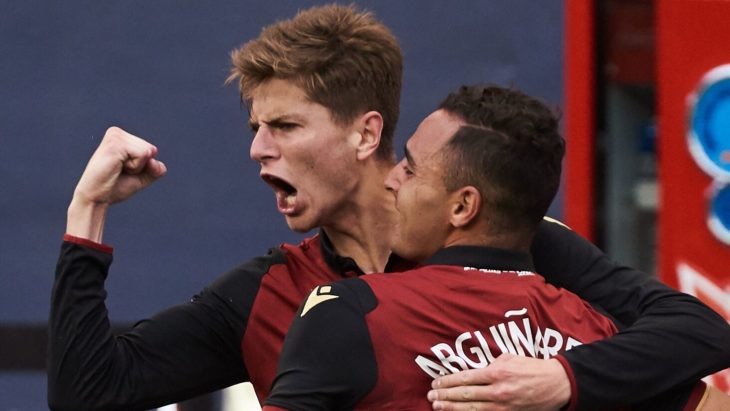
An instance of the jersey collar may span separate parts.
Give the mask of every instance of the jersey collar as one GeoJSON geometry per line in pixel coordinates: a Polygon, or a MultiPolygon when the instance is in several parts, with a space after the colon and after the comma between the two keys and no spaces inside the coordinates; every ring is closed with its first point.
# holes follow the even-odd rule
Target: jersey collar
{"type": "Polygon", "coordinates": [[[491,247],[475,246],[452,246],[440,250],[427,260],[423,265],[447,265],[466,266],[478,268],[485,268],[508,271],[535,271],[531,255],[527,253],[510,250],[491,247]]]}
{"type": "MultiPolygon", "coordinates": [[[[337,254],[333,245],[324,230],[319,229],[320,247],[324,260],[331,269],[342,276],[347,276],[346,273],[353,273],[359,276],[365,274],[354,260],[350,257],[341,256],[337,254]]],[[[408,261],[394,254],[391,254],[386,265],[385,272],[404,271],[415,267],[415,264],[408,261]]]]}

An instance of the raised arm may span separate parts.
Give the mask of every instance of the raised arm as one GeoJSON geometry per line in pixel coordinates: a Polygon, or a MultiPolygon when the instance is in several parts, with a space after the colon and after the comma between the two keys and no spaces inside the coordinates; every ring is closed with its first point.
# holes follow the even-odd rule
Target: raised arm
{"type": "Polygon", "coordinates": [[[53,410],[87,410],[146,409],[178,401],[242,381],[246,378],[240,351],[240,344],[251,299],[241,298],[245,292],[247,273],[255,269],[257,262],[230,272],[187,303],[164,311],[146,320],[140,321],[132,330],[117,336],[112,333],[105,303],[106,292],[103,286],[112,260],[111,248],[101,244],[105,217],[109,206],[125,199],[149,185],[166,172],[165,165],[155,159],[158,150],[149,143],[118,128],[110,128],[88,164],[79,182],[69,209],[67,231],[58,261],[53,289],[49,322],[48,377],[48,402],[53,410]]]}
{"type": "Polygon", "coordinates": [[[730,366],[730,327],[726,321],[694,297],[681,293],[663,284],[653,277],[613,262],[592,244],[558,223],[543,221],[532,248],[537,270],[555,285],[569,289],[599,308],[604,310],[627,327],[611,338],[574,348],[563,355],[563,371],[556,367],[539,367],[528,379],[523,376],[522,381],[541,381],[545,383],[528,386],[513,378],[518,364],[522,370],[535,360],[523,359],[514,362],[515,367],[504,364],[494,369],[473,370],[464,375],[448,376],[435,381],[436,390],[430,394],[435,409],[458,410],[469,401],[482,401],[477,409],[493,409],[494,402],[520,409],[554,409],[569,402],[573,409],[587,410],[641,402],[673,389],[684,390],[688,398],[693,383],[702,377],[730,366]],[[552,394],[556,389],[563,393],[568,385],[572,396],[557,401],[552,394]]]}
{"type": "Polygon", "coordinates": [[[68,209],[67,224],[67,234],[101,244],[103,237],[104,224],[109,205],[123,201],[150,185],[167,172],[165,164],[156,159],[157,149],[154,145],[117,127],[112,127],[107,130],[100,144],[88,163],[78,183],[68,209]]]}
{"type": "Polygon", "coordinates": [[[180,401],[244,381],[247,377],[240,350],[240,344],[252,299],[244,298],[246,287],[252,287],[251,280],[258,265],[265,264],[265,258],[257,259],[226,274],[186,303],[170,308],[138,323],[130,330],[115,336],[111,328],[105,303],[104,283],[112,258],[110,254],[68,239],[62,246],[52,294],[52,304],[49,323],[48,378],[48,398],[50,409],[58,410],[144,410],[180,401]]]}

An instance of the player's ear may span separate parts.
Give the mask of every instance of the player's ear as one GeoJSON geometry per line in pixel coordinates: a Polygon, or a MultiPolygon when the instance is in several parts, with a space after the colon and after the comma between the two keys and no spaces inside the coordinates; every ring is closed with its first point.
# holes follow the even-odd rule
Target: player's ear
{"type": "Polygon", "coordinates": [[[474,186],[466,186],[458,189],[451,194],[451,198],[450,221],[451,225],[457,228],[463,227],[476,220],[482,205],[482,200],[480,192],[474,186]]]}
{"type": "Polygon", "coordinates": [[[363,160],[373,155],[379,146],[383,125],[383,119],[381,114],[376,111],[369,111],[362,115],[358,122],[359,139],[356,143],[357,157],[358,160],[363,160]]]}

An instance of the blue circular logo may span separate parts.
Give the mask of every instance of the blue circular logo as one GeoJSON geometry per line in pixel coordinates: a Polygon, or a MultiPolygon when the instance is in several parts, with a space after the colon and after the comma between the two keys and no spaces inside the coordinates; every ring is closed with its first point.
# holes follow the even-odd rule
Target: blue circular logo
{"type": "Polygon", "coordinates": [[[722,241],[730,245],[730,186],[725,186],[716,190],[712,199],[711,198],[710,213],[708,224],[710,229],[715,236],[722,241]]]}
{"type": "Polygon", "coordinates": [[[714,181],[707,222],[709,228],[716,238],[730,246],[730,64],[717,67],[707,73],[702,79],[695,93],[690,98],[689,128],[688,139],[689,149],[693,157],[702,170],[712,177],[714,181]]]}
{"type": "Polygon", "coordinates": [[[690,150],[699,166],[714,179],[726,182],[730,181],[730,65],[723,65],[712,70],[703,78],[696,94],[695,100],[691,111],[689,140],[690,150]]]}

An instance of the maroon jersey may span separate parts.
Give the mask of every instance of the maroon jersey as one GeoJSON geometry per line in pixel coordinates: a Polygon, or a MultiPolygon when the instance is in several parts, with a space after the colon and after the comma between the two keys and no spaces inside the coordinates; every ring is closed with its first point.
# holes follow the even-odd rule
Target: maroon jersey
{"type": "Polygon", "coordinates": [[[272,264],[261,278],[242,343],[242,352],[251,382],[256,391],[259,401],[263,401],[266,397],[276,374],[276,367],[284,338],[292,322],[294,315],[302,300],[316,285],[328,283],[342,278],[356,276],[353,272],[336,273],[323,261],[319,238],[316,236],[305,240],[297,246],[285,244],[275,251],[282,254],[276,264],[272,264]]]}
{"type": "Polygon", "coordinates": [[[429,260],[426,266],[402,273],[374,274],[319,287],[311,293],[296,317],[285,342],[277,379],[267,405],[293,410],[320,409],[432,409],[426,398],[432,379],[439,375],[486,366],[503,352],[546,359],[579,345],[610,336],[616,332],[614,324],[575,295],[547,284],[534,270],[529,254],[482,247],[451,247],[441,251],[429,260]]]}
{"type": "MultiPolygon", "coordinates": [[[[315,286],[346,278],[355,277],[362,273],[352,260],[340,257],[330,252],[323,252],[322,247],[330,247],[328,242],[317,235],[304,240],[298,246],[284,244],[277,249],[272,250],[274,261],[261,275],[259,283],[242,342],[242,352],[250,380],[261,402],[266,398],[276,375],[276,368],[284,339],[301,301],[310,293],[315,286]],[[325,257],[337,258],[342,261],[326,261],[325,257]],[[331,267],[342,267],[343,271],[337,272],[331,267]]],[[[413,265],[395,257],[390,260],[389,266],[405,268],[413,265]]]]}
{"type": "MultiPolygon", "coordinates": [[[[223,274],[188,301],[159,312],[118,334],[112,329],[105,303],[105,281],[113,261],[110,247],[68,236],[62,245],[56,269],[49,322],[48,393],[50,409],[97,410],[147,410],[252,379],[262,399],[269,390],[282,344],[283,330],[292,320],[297,303],[307,296],[306,283],[316,284],[309,276],[326,277],[325,283],[363,273],[352,259],[338,255],[323,233],[298,245],[284,245],[240,265],[223,274]],[[256,356],[247,350],[258,350],[256,356]]],[[[574,377],[571,402],[580,411],[652,399],[672,386],[670,404],[684,403],[691,393],[695,380],[730,365],[730,328],[725,320],[693,297],[677,292],[649,276],[615,264],[595,247],[562,225],[544,220],[539,228],[531,250],[538,269],[550,282],[576,292],[595,305],[605,308],[615,318],[632,328],[613,337],[563,354],[574,377]]],[[[346,362],[339,362],[346,377],[358,376],[375,382],[375,370],[353,373],[346,362]]],[[[403,261],[393,257],[386,271],[403,271],[403,261]]],[[[332,341],[343,336],[341,331],[328,333],[332,341]]],[[[370,336],[364,333],[362,340],[370,342],[370,336]]],[[[368,330],[366,325],[352,329],[368,330]]],[[[662,410],[682,409],[665,406],[662,410]]]]}

